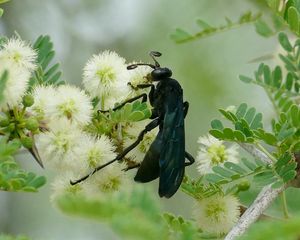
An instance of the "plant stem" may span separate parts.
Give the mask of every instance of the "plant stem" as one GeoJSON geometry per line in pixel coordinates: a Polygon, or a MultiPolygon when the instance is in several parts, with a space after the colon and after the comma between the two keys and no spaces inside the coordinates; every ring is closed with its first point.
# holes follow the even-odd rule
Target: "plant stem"
{"type": "Polygon", "coordinates": [[[241,217],[237,223],[230,231],[227,235],[224,240],[232,240],[243,234],[250,226],[253,223],[258,219],[273,201],[284,189],[286,187],[282,186],[281,188],[275,189],[272,188],[271,184],[269,185],[264,187],[258,195],[254,202],[249,207],[244,213],[241,217]]]}
{"type": "MultiPolygon", "coordinates": [[[[275,189],[272,188],[272,184],[264,187],[258,195],[254,201],[244,213],[234,227],[230,231],[225,238],[225,240],[232,240],[243,234],[250,226],[253,223],[258,219],[273,201],[273,200],[277,198],[280,193],[285,189],[285,186],[275,189]]],[[[238,144],[256,158],[258,158],[263,161],[269,164],[272,164],[272,161],[276,160],[264,147],[259,144],[253,145],[242,143],[238,144]]]]}
{"type": "Polygon", "coordinates": [[[274,99],[271,94],[271,92],[267,89],[265,87],[265,92],[266,92],[268,97],[272,104],[277,117],[278,119],[280,115],[280,110],[278,108],[274,99]]]}
{"type": "Polygon", "coordinates": [[[281,193],[282,200],[283,212],[285,218],[288,219],[289,217],[288,209],[287,206],[286,195],[284,191],[281,193]]]}
{"type": "Polygon", "coordinates": [[[273,161],[271,162],[276,162],[277,160],[271,153],[264,148],[261,144],[257,143],[256,142],[256,146],[264,153],[273,161]]]}

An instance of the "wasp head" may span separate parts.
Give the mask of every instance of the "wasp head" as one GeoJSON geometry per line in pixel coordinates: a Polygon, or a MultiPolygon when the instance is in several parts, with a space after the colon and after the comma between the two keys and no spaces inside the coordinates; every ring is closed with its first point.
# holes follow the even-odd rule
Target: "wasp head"
{"type": "Polygon", "coordinates": [[[153,82],[154,81],[160,81],[166,78],[168,78],[172,76],[172,72],[169,68],[163,67],[165,68],[160,67],[160,65],[155,58],[156,57],[160,57],[162,54],[159,52],[155,51],[151,51],[149,54],[152,59],[153,59],[154,63],[154,66],[153,64],[143,63],[138,63],[127,66],[127,69],[130,70],[135,68],[141,65],[148,66],[154,69],[151,73],[150,76],[153,82]]]}

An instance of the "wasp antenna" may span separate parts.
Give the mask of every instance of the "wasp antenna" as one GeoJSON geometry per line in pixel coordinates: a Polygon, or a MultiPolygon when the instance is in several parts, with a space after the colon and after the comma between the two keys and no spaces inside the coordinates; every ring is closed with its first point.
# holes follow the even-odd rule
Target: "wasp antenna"
{"type": "Polygon", "coordinates": [[[139,66],[148,66],[154,69],[157,67],[151,64],[143,63],[137,63],[135,64],[134,64],[127,66],[127,69],[130,70],[137,68],[139,66]]]}
{"type": "Polygon", "coordinates": [[[127,70],[130,70],[134,69],[138,67],[138,65],[134,64],[127,66],[127,70]]]}
{"type": "Polygon", "coordinates": [[[81,182],[82,182],[88,178],[93,175],[100,170],[113,163],[119,159],[116,158],[104,164],[97,167],[91,172],[83,177],[75,181],[70,181],[71,186],[72,185],[75,185],[81,182]]]}
{"type": "Polygon", "coordinates": [[[160,67],[160,65],[155,58],[156,57],[160,57],[162,54],[160,52],[156,51],[151,51],[149,54],[151,58],[152,58],[155,63],[155,67],[160,67]]]}

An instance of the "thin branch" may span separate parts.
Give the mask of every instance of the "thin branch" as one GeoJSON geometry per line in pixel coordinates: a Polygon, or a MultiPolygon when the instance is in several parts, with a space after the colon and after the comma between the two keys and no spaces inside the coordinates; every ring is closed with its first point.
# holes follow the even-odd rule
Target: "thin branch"
{"type": "Polygon", "coordinates": [[[272,164],[273,162],[273,160],[268,157],[265,153],[258,149],[254,146],[250,144],[244,143],[239,143],[240,146],[254,157],[257,158],[258,158],[264,162],[266,162],[268,164],[272,164]]]}
{"type": "MultiPolygon", "coordinates": [[[[227,235],[224,240],[232,240],[243,234],[250,226],[253,223],[258,219],[273,201],[285,188],[285,186],[275,189],[272,188],[271,184],[264,187],[258,195],[255,200],[244,213],[236,224],[227,235]]],[[[265,153],[256,148],[253,145],[241,143],[239,145],[253,156],[271,165],[273,162],[265,153]]]]}
{"type": "Polygon", "coordinates": [[[224,240],[232,240],[243,234],[250,226],[253,223],[259,218],[277,196],[284,190],[284,186],[280,188],[274,189],[269,185],[264,187],[258,195],[254,202],[252,204],[244,213],[237,223],[231,230],[227,235],[224,240]]]}

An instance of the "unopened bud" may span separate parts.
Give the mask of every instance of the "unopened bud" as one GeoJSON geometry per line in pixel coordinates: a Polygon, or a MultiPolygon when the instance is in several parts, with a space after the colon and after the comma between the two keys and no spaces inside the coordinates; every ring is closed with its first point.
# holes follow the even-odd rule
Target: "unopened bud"
{"type": "Polygon", "coordinates": [[[247,191],[250,187],[250,185],[249,181],[246,180],[238,184],[238,191],[247,191]]]}
{"type": "Polygon", "coordinates": [[[8,126],[10,122],[8,118],[6,117],[0,117],[0,127],[7,127],[8,126]]]}
{"type": "Polygon", "coordinates": [[[33,144],[33,139],[31,137],[23,136],[25,137],[21,137],[21,141],[22,145],[26,148],[32,148],[33,144]]]}
{"type": "Polygon", "coordinates": [[[30,95],[25,95],[23,98],[23,106],[26,107],[31,107],[34,103],[34,98],[30,95]]]}
{"type": "Polygon", "coordinates": [[[29,131],[34,131],[38,129],[39,127],[39,123],[36,118],[32,117],[28,118],[26,121],[26,126],[25,124],[26,129],[31,130],[29,131]]]}

